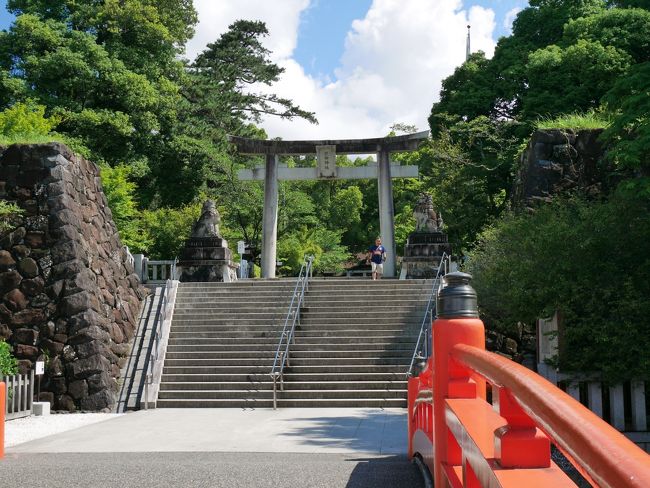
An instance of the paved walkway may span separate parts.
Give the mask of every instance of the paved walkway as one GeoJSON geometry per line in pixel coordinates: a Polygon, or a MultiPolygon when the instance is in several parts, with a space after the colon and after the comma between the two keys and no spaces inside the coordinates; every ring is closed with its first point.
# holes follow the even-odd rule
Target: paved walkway
{"type": "Polygon", "coordinates": [[[31,486],[136,487],[159,486],[193,487],[337,487],[354,488],[384,486],[394,488],[423,486],[418,470],[406,460],[406,415],[404,409],[283,409],[279,410],[203,409],[161,409],[127,414],[65,432],[9,447],[0,472],[0,486],[24,487],[31,486]]]}

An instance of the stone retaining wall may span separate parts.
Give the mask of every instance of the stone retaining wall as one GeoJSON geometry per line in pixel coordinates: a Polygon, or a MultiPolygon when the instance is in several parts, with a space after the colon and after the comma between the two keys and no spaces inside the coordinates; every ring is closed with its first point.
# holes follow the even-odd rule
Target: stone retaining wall
{"type": "Polygon", "coordinates": [[[42,383],[41,400],[50,401],[57,410],[103,410],[114,406],[117,394],[117,380],[130,349],[129,341],[133,338],[145,289],[141,286],[128,259],[128,253],[121,243],[101,186],[98,167],[73,153],[61,143],[35,145],[15,145],[5,149],[0,157],[0,198],[15,202],[24,210],[24,215],[16,219],[13,231],[0,236],[0,336],[11,344],[22,369],[29,369],[40,355],[46,360],[46,374],[42,383]]]}
{"type": "Polygon", "coordinates": [[[612,170],[611,165],[606,162],[603,145],[599,141],[600,129],[575,131],[554,129],[550,130],[539,130],[533,133],[526,149],[522,154],[519,170],[514,184],[512,200],[515,207],[534,206],[535,202],[551,200],[554,196],[570,190],[578,189],[593,195],[607,189],[613,182],[609,181],[612,170]]]}

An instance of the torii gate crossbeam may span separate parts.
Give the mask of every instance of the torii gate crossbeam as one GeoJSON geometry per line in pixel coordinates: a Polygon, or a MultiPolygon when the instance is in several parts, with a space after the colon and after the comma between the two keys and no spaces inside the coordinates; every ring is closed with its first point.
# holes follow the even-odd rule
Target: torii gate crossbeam
{"type": "Polygon", "coordinates": [[[384,246],[387,250],[387,258],[384,268],[384,276],[395,277],[396,251],[394,233],[394,213],[392,187],[392,178],[418,178],[418,166],[390,165],[390,153],[417,150],[421,143],[428,138],[429,131],[412,134],[392,137],[348,140],[292,141],[251,139],[231,136],[228,140],[236,146],[240,154],[257,155],[266,155],[266,163],[264,167],[239,170],[238,177],[242,180],[253,180],[264,181],[264,206],[262,252],[261,261],[263,278],[274,278],[276,265],[278,196],[278,180],[287,180],[378,179],[378,187],[380,231],[384,246]],[[360,167],[337,167],[335,161],[336,154],[370,154],[377,153],[377,164],[360,167]],[[303,155],[306,154],[318,154],[318,168],[290,168],[279,166],[279,155],[303,155]]]}

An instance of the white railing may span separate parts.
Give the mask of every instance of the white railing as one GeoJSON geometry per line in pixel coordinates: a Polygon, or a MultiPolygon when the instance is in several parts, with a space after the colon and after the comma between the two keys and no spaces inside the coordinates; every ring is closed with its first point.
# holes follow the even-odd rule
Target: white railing
{"type": "Polygon", "coordinates": [[[177,279],[177,275],[176,268],[177,260],[152,260],[141,254],[136,254],[134,257],[134,268],[135,272],[140,279],[141,283],[146,284],[160,284],[164,283],[168,280],[173,280],[177,279]]]}
{"type": "Polygon", "coordinates": [[[31,416],[33,409],[34,383],[34,369],[28,374],[22,375],[4,376],[4,380],[6,392],[5,419],[10,420],[18,418],[31,416]]]}
{"type": "Polygon", "coordinates": [[[160,299],[161,301],[156,319],[154,323],[156,329],[152,332],[154,335],[154,341],[147,361],[146,370],[146,375],[144,387],[144,408],[148,410],[150,403],[155,407],[160,385],[173,314],[177,291],[179,282],[174,280],[167,280],[160,299]]]}

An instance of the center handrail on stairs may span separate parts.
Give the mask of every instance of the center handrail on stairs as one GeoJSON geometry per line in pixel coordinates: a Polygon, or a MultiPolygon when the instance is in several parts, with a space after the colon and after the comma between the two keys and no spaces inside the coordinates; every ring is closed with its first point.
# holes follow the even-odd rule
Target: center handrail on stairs
{"type": "Polygon", "coordinates": [[[276,352],[270,375],[273,381],[273,409],[277,409],[277,382],[280,381],[280,389],[284,391],[284,371],[285,365],[290,367],[290,346],[294,341],[294,333],[300,319],[300,313],[304,300],[305,294],[308,289],[309,280],[312,274],[312,268],[314,256],[308,256],[305,260],[301,268],[292,296],[276,352]]]}
{"type": "Polygon", "coordinates": [[[427,359],[431,353],[429,349],[431,342],[431,328],[436,310],[436,300],[438,292],[442,287],[442,279],[450,270],[451,260],[451,256],[446,253],[443,253],[431,290],[418,337],[409,367],[406,373],[407,378],[412,376],[415,363],[417,359],[427,359]]]}

